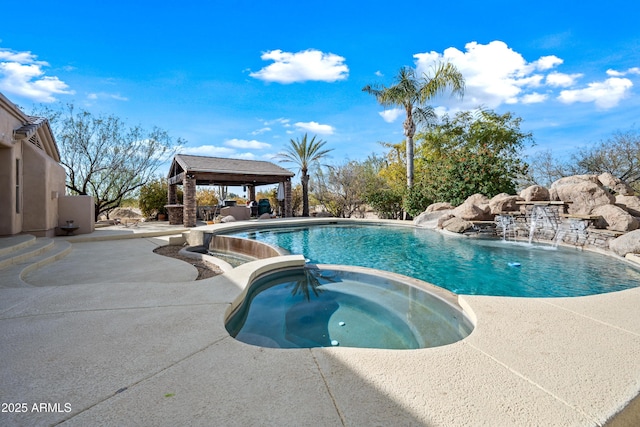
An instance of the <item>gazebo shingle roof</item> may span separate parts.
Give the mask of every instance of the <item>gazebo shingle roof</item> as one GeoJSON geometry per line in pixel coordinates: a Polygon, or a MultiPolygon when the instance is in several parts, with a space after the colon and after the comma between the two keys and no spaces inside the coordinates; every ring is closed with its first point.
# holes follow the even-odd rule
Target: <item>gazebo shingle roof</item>
{"type": "Polygon", "coordinates": [[[177,154],[172,163],[168,177],[171,184],[181,182],[186,174],[194,174],[199,185],[236,185],[251,184],[255,185],[268,184],[289,181],[295,174],[287,169],[267,161],[261,161],[213,157],[177,154]]]}
{"type": "Polygon", "coordinates": [[[185,171],[194,172],[234,173],[252,175],[279,175],[293,177],[294,173],[271,162],[239,159],[213,157],[178,154],[174,158],[182,167],[185,171]]]}

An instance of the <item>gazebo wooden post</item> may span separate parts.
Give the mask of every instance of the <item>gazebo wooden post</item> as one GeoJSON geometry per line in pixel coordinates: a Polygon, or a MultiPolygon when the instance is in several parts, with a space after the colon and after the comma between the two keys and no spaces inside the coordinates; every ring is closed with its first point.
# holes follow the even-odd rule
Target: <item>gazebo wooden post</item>
{"type": "Polygon", "coordinates": [[[196,180],[195,175],[188,173],[185,176],[183,186],[184,193],[183,222],[184,227],[196,227],[196,180]]]}
{"type": "Polygon", "coordinates": [[[285,217],[292,217],[293,215],[292,204],[292,193],[291,180],[288,180],[284,182],[285,197],[284,202],[285,217]]]}
{"type": "Polygon", "coordinates": [[[249,201],[255,201],[256,197],[255,185],[250,185],[249,188],[249,201]]]}

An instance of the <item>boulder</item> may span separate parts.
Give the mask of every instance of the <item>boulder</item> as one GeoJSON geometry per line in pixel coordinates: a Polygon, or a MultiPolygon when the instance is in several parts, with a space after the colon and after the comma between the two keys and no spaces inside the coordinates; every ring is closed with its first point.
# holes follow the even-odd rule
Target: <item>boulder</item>
{"type": "Polygon", "coordinates": [[[268,213],[264,213],[262,214],[256,219],[260,220],[271,219],[271,215],[268,213]]]}
{"type": "Polygon", "coordinates": [[[639,228],[640,224],[636,218],[635,218],[623,209],[614,205],[603,205],[597,207],[592,210],[591,215],[598,215],[603,217],[596,222],[596,227],[603,228],[614,231],[626,232],[635,230],[639,228]]]}
{"type": "Polygon", "coordinates": [[[598,178],[602,186],[609,189],[615,193],[625,196],[630,196],[634,195],[634,190],[627,183],[620,179],[607,172],[599,175],[598,178]]]}
{"type": "Polygon", "coordinates": [[[504,212],[512,212],[520,210],[520,205],[517,204],[518,201],[524,201],[520,196],[510,195],[506,193],[502,193],[493,197],[489,202],[489,206],[491,214],[495,215],[504,212]]]}
{"type": "Polygon", "coordinates": [[[493,218],[489,204],[489,200],[486,196],[479,194],[474,194],[466,199],[464,203],[453,210],[453,214],[457,217],[469,221],[477,221],[492,220],[493,218]]]}
{"type": "Polygon", "coordinates": [[[478,193],[477,193],[470,196],[466,199],[464,203],[471,203],[479,206],[488,205],[490,201],[488,197],[482,194],[478,193]]]}
{"type": "Polygon", "coordinates": [[[454,213],[446,213],[441,216],[438,219],[437,227],[441,229],[443,228],[443,224],[447,221],[455,217],[453,214],[454,213]]]}
{"type": "Polygon", "coordinates": [[[492,219],[491,213],[488,204],[486,210],[477,205],[464,203],[452,211],[455,216],[462,219],[472,221],[483,221],[492,219]]]}
{"type": "Polygon", "coordinates": [[[616,198],[600,185],[588,180],[580,180],[575,183],[557,184],[560,180],[551,185],[550,196],[551,200],[570,202],[568,209],[568,214],[584,215],[588,215],[595,207],[614,203],[616,198]]]}
{"type": "Polygon", "coordinates": [[[221,220],[221,223],[225,223],[234,222],[236,221],[236,218],[235,217],[231,215],[226,215],[228,216],[224,216],[221,220]]]}
{"type": "Polygon", "coordinates": [[[439,210],[430,212],[426,211],[417,216],[414,220],[414,225],[418,227],[432,229],[436,229],[438,226],[438,222],[440,218],[444,215],[449,215],[449,217],[452,217],[451,212],[453,211],[450,209],[448,210],[439,210]]]}
{"type": "Polygon", "coordinates": [[[450,210],[454,208],[454,206],[447,202],[437,202],[439,203],[434,203],[430,205],[426,208],[425,213],[429,213],[433,212],[446,210],[450,210]]]}
{"type": "Polygon", "coordinates": [[[555,187],[565,185],[572,184],[576,184],[584,181],[591,182],[598,185],[601,185],[597,175],[574,175],[572,176],[564,177],[559,179],[552,183],[549,190],[553,190],[555,187]]]}
{"type": "Polygon", "coordinates": [[[630,196],[618,194],[615,198],[615,205],[620,207],[626,210],[630,214],[636,217],[640,217],[640,197],[636,196],[630,196]]]}
{"type": "Polygon", "coordinates": [[[611,241],[609,245],[610,249],[615,253],[620,256],[624,256],[630,253],[640,253],[640,230],[636,230],[625,234],[611,241]]]}
{"type": "Polygon", "coordinates": [[[547,188],[537,185],[533,185],[528,187],[520,192],[520,196],[523,200],[528,202],[533,201],[550,201],[550,196],[549,191],[547,188]]]}
{"type": "Polygon", "coordinates": [[[457,233],[462,233],[467,230],[473,227],[473,223],[458,217],[453,217],[443,222],[442,226],[445,230],[457,233]]]}

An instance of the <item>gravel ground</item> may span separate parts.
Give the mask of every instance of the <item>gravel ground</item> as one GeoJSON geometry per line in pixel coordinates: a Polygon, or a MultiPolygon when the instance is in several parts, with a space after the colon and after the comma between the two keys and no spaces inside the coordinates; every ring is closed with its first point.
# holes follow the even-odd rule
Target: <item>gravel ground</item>
{"type": "Polygon", "coordinates": [[[174,245],[169,245],[165,246],[161,246],[155,249],[154,252],[160,255],[174,258],[188,263],[196,267],[198,271],[198,276],[195,280],[200,280],[215,276],[224,273],[217,266],[194,258],[191,258],[180,255],[179,252],[182,248],[182,246],[174,245]]]}

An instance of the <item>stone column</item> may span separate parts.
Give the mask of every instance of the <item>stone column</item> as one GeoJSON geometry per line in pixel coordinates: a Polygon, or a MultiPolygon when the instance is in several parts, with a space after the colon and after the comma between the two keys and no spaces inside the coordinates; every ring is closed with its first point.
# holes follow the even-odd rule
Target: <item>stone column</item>
{"type": "Polygon", "coordinates": [[[175,184],[170,184],[168,187],[168,204],[171,205],[177,204],[177,185],[175,184]]]}
{"type": "Polygon", "coordinates": [[[183,184],[184,198],[184,204],[183,213],[184,221],[183,223],[185,227],[196,227],[196,180],[194,175],[190,174],[186,174],[183,184]]]}
{"type": "Polygon", "coordinates": [[[284,183],[285,194],[284,205],[285,213],[284,217],[292,217],[293,215],[292,204],[292,189],[291,182],[292,181],[288,180],[284,183]]]}

